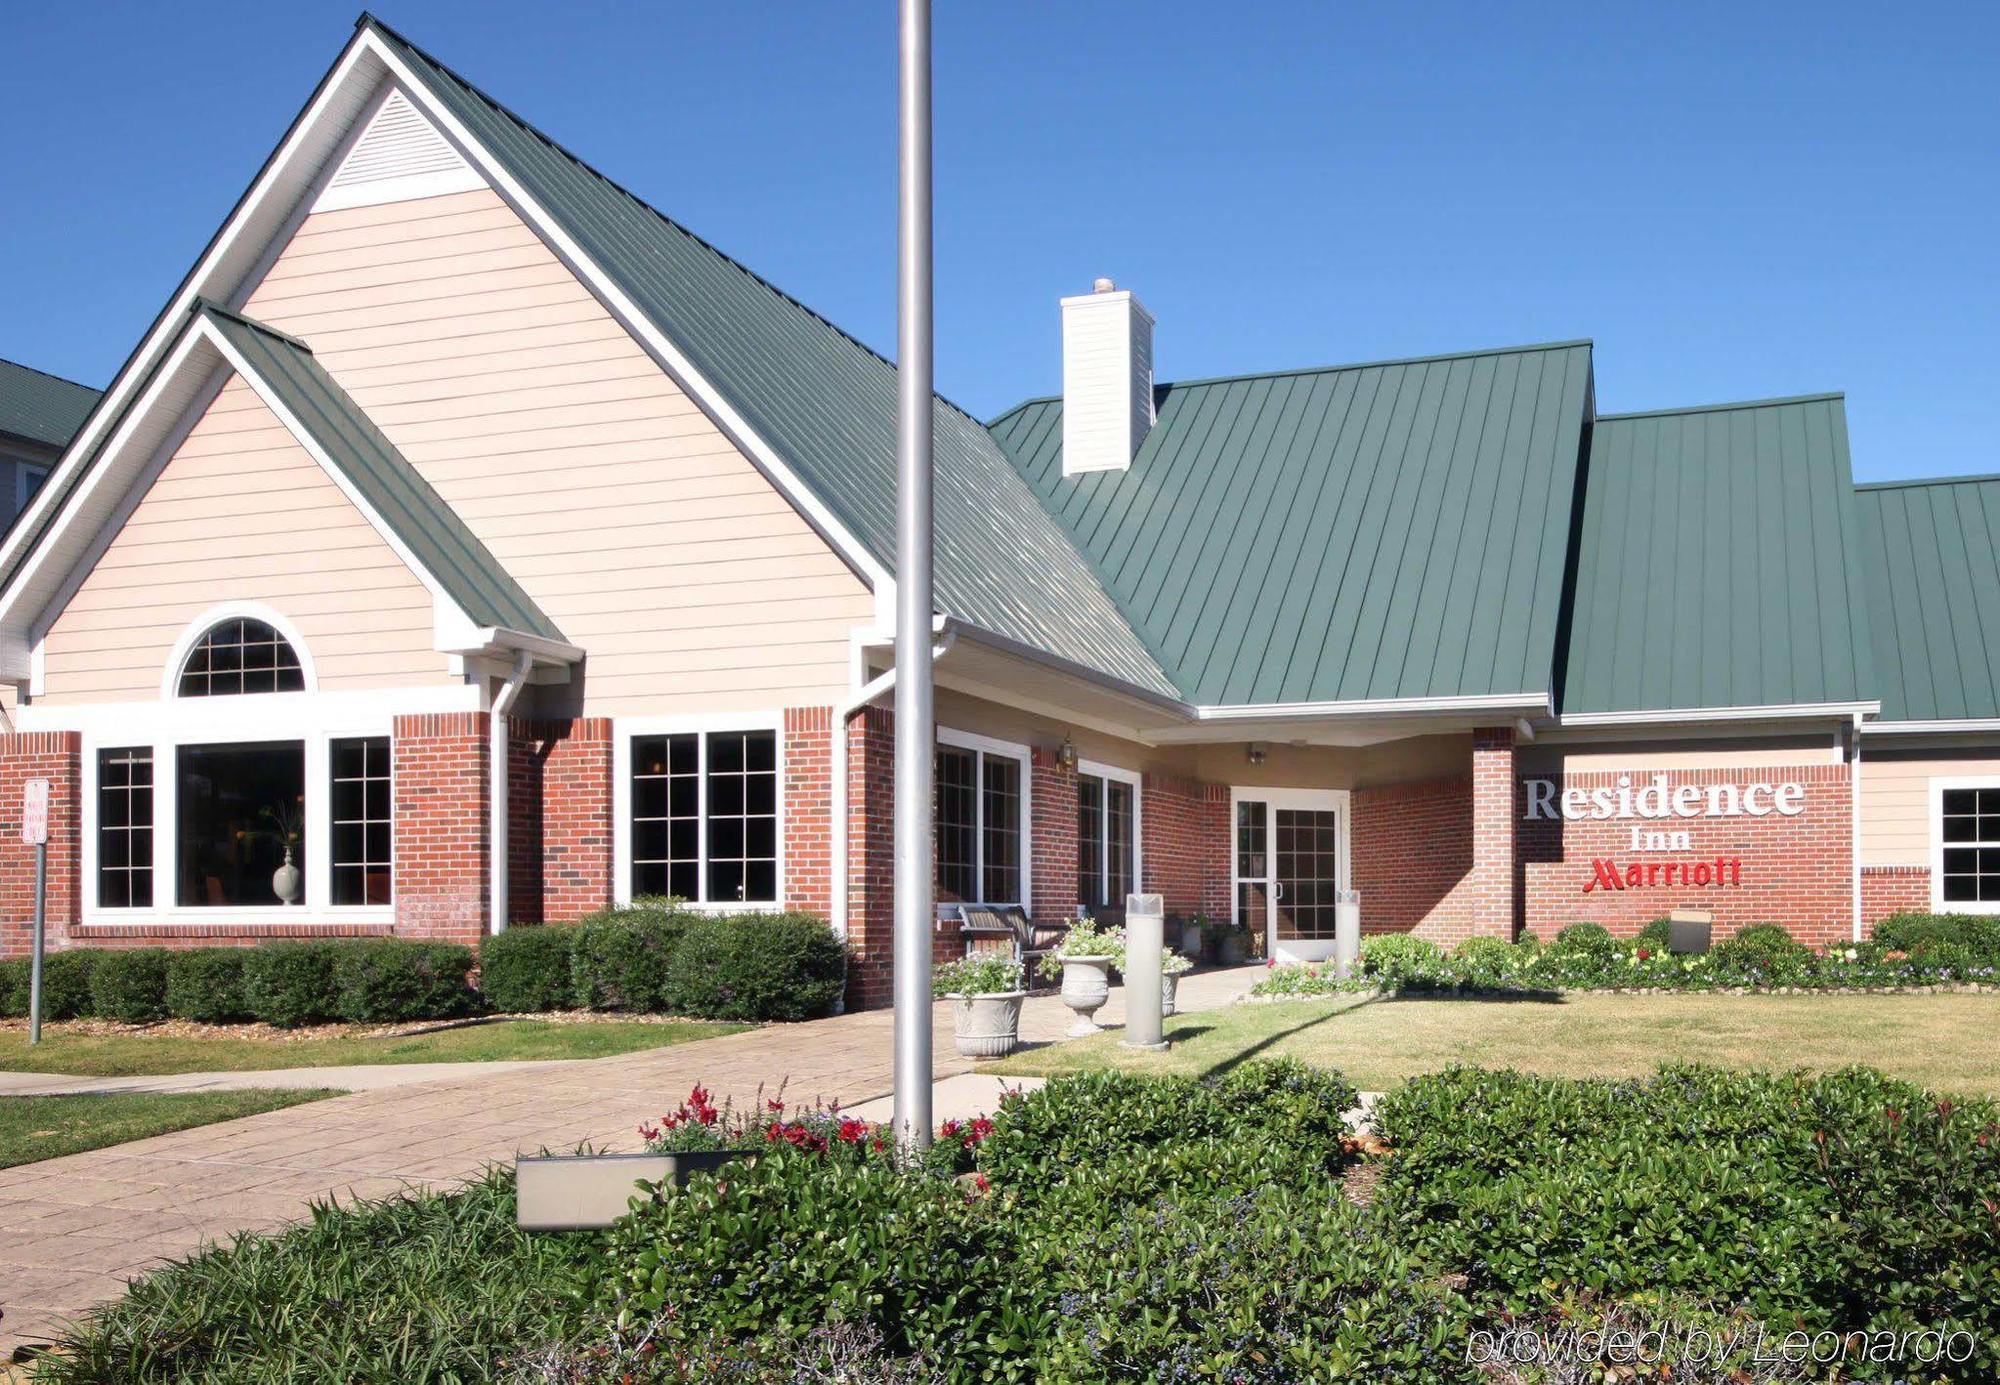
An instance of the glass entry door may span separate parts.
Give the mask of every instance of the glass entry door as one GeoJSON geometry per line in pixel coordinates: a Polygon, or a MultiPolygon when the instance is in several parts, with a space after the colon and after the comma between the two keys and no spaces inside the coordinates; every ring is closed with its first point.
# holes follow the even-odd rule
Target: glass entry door
{"type": "Polygon", "coordinates": [[[1241,788],[1233,791],[1236,922],[1266,936],[1266,955],[1281,960],[1321,960],[1334,955],[1335,903],[1348,878],[1347,792],[1330,790],[1289,790],[1241,788]]]}

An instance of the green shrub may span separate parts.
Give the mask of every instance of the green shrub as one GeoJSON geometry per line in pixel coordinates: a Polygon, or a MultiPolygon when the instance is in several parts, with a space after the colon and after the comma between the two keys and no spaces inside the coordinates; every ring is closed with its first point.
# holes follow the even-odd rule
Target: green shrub
{"type": "Polygon", "coordinates": [[[1991,959],[2000,959],[2000,916],[1909,912],[1893,915],[1880,921],[1874,929],[1874,941],[1885,948],[1921,955],[1940,947],[1966,948],[1991,959]]]}
{"type": "Polygon", "coordinates": [[[1600,957],[1609,956],[1617,951],[1617,942],[1605,927],[1595,922],[1581,921],[1566,926],[1557,933],[1554,946],[1563,951],[1600,957]]]}
{"type": "Polygon", "coordinates": [[[678,900],[647,898],[628,907],[606,910],[587,917],[577,925],[572,943],[572,1003],[579,1008],[618,1009],[657,1013],[672,1009],[668,978],[674,952],[688,925],[702,915],[686,910],[678,900]]]}
{"type": "Polygon", "coordinates": [[[76,948],[49,952],[45,955],[43,974],[43,1020],[52,1022],[93,1016],[95,1011],[91,988],[91,976],[99,961],[108,954],[95,949],[76,948]]]}
{"type": "Polygon", "coordinates": [[[0,961],[0,1018],[18,1018],[27,1016],[30,1000],[30,961],[27,957],[0,961]]]}
{"type": "Polygon", "coordinates": [[[1804,981],[1812,970],[1815,959],[1812,950],[1794,940],[1787,931],[1778,925],[1760,924],[1746,927],[1711,948],[1710,962],[1726,979],[1752,985],[1787,985],[1804,981]]]}
{"type": "Polygon", "coordinates": [[[238,1022],[252,1017],[244,995],[244,968],[249,948],[203,948],[177,952],[168,965],[165,992],[166,1012],[176,1018],[208,1023],[238,1022]]]}
{"type": "Polygon", "coordinates": [[[381,939],[347,944],[336,951],[335,979],[340,1017],[354,1023],[388,1023],[457,1017],[471,1010],[477,997],[467,981],[475,959],[471,949],[461,944],[381,939]]]}
{"type": "Polygon", "coordinates": [[[686,929],[673,953],[668,976],[669,1008],[677,1013],[704,1018],[736,1020],[806,1020],[830,1014],[845,982],[845,949],[821,918],[803,913],[748,913],[699,919],[686,929]]]}
{"type": "Polygon", "coordinates": [[[1435,943],[1403,933],[1392,933],[1366,937],[1361,940],[1359,956],[1362,973],[1396,982],[1433,970],[1442,962],[1444,955],[1435,943]]]}
{"type": "Polygon", "coordinates": [[[244,998],[247,1009],[257,1019],[276,1026],[289,1027],[333,1021],[340,1015],[339,994],[335,976],[341,945],[334,941],[301,940],[266,943],[249,950],[243,969],[244,998]]]}
{"type": "Polygon", "coordinates": [[[1671,940],[1671,920],[1665,916],[1655,919],[1644,926],[1633,939],[1635,946],[1642,947],[1652,951],[1663,951],[1669,947],[1671,940]]]}
{"type": "Polygon", "coordinates": [[[570,927],[517,925],[481,940],[479,990],[492,1008],[504,1013],[535,1013],[570,1008],[573,992],[573,953],[580,929],[570,927]]]}
{"type": "Polygon", "coordinates": [[[149,1023],[167,1016],[166,996],[167,972],[173,954],[164,947],[106,951],[91,972],[90,984],[93,1012],[100,1018],[129,1023],[149,1023]]]}

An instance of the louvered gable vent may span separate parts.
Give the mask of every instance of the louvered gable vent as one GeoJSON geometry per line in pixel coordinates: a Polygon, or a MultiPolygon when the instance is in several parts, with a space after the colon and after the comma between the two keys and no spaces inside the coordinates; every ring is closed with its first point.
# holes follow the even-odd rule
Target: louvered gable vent
{"type": "Polygon", "coordinates": [[[313,208],[314,212],[410,200],[485,187],[485,181],[398,88],[391,90],[326,186],[313,208]]]}

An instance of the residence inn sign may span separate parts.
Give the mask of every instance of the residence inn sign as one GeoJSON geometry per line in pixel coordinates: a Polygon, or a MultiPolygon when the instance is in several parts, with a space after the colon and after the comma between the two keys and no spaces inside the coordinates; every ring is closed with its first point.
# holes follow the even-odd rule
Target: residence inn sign
{"type": "MultiPolygon", "coordinates": [[[[1563,787],[1550,778],[1525,779],[1526,819],[1531,822],[1627,823],[1630,836],[1621,843],[1631,854],[1687,856],[1697,849],[1689,828],[1643,827],[1640,822],[1800,816],[1806,809],[1806,785],[1796,781],[1672,783],[1666,773],[1654,773],[1638,788],[1632,774],[1620,773],[1613,782],[1589,787],[1563,787]]],[[[1612,856],[1591,857],[1591,874],[1580,889],[1584,895],[1600,890],[1728,888],[1743,885],[1742,858],[1720,853],[1712,858],[1620,861],[1612,856]]]]}

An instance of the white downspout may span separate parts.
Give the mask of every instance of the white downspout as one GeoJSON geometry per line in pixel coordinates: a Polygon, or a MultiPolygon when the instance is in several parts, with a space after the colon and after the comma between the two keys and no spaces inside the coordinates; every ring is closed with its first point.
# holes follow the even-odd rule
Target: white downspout
{"type": "MultiPolygon", "coordinates": [[[[837,936],[846,939],[848,931],[848,832],[849,774],[848,723],[861,709],[894,688],[897,673],[893,667],[873,679],[847,700],[835,706],[832,719],[832,864],[832,926],[837,936]]],[[[933,664],[955,643],[956,632],[948,628],[932,649],[933,664]]]]}
{"type": "Polygon", "coordinates": [[[513,668],[493,699],[490,716],[489,777],[489,934],[505,932],[509,915],[509,753],[508,716],[528,676],[533,657],[529,651],[519,651],[513,668]]]}
{"type": "Polygon", "coordinates": [[[1850,829],[1852,908],[1852,939],[1857,945],[1863,941],[1862,855],[1861,773],[1862,747],[1862,714],[1856,713],[1848,732],[1850,740],[1849,763],[1851,825],[1850,829]]]}

